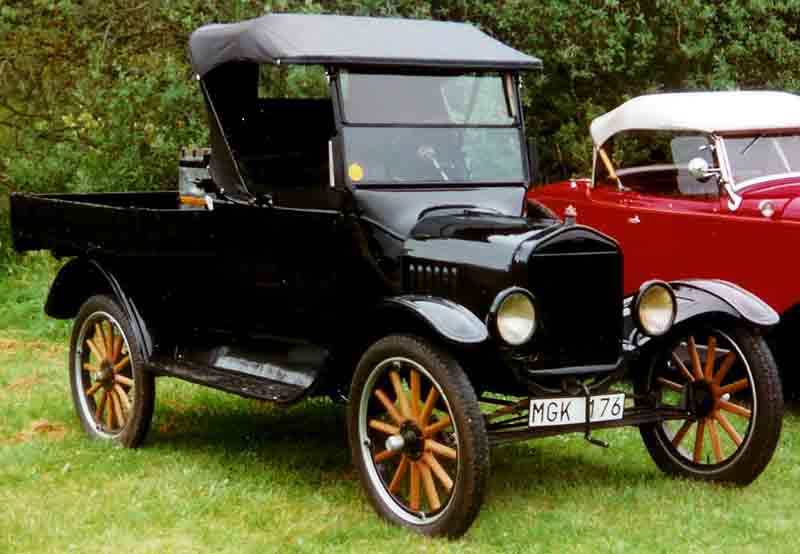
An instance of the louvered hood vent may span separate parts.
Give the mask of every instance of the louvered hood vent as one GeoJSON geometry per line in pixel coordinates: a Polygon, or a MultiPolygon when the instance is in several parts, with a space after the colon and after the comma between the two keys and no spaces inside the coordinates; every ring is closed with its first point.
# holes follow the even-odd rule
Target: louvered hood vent
{"type": "Polygon", "coordinates": [[[407,279],[408,289],[416,293],[450,297],[455,294],[458,288],[459,269],[455,267],[442,264],[418,263],[410,263],[407,267],[407,279]]]}

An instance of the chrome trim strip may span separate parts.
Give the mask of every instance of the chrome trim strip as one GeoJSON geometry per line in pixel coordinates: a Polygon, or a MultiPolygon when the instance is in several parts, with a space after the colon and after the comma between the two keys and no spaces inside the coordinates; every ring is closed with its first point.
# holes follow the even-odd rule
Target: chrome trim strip
{"type": "Polygon", "coordinates": [[[335,188],[334,172],[333,155],[333,141],[329,139],[328,144],[328,152],[329,174],[329,185],[331,189],[335,188]]]}

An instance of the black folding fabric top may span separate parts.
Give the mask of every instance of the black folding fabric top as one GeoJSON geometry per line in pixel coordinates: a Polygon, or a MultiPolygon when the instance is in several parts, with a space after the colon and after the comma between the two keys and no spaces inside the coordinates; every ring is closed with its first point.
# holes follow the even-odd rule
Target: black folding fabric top
{"type": "Polygon", "coordinates": [[[189,41],[191,59],[195,72],[202,76],[218,65],[231,61],[247,61],[261,63],[280,63],[425,67],[450,67],[476,69],[524,69],[541,67],[541,61],[505,45],[468,24],[423,20],[322,15],[270,14],[258,18],[236,23],[206,25],[193,32],[189,41]]]}

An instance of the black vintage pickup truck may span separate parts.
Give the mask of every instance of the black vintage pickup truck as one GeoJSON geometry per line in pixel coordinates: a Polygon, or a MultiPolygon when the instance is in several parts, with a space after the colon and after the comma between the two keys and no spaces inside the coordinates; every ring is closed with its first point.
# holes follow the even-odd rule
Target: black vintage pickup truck
{"type": "Polygon", "coordinates": [[[153,411],[156,377],[171,376],[284,406],[318,394],[346,400],[350,450],[368,498],[381,517],[429,535],[460,536],[477,516],[486,491],[490,445],[576,431],[597,445],[594,429],[636,425],[652,458],[666,473],[745,484],[759,476],[771,458],[780,433],[783,404],[774,361],[759,332],[779,319],[768,306],[744,290],[723,281],[646,282],[633,297],[622,298],[622,252],[613,238],[524,200],[535,169],[535,151],[526,141],[519,93],[520,71],[539,69],[541,61],[514,50],[468,25],[441,22],[314,15],[268,15],[245,22],[204,26],[191,35],[189,49],[209,116],[211,151],[183,164],[196,165],[181,192],[15,195],[11,199],[14,244],[18,251],[44,249],[71,258],[55,279],[44,309],[50,317],[74,319],[69,362],[73,402],[87,434],[134,448],[146,437],[153,411]],[[324,67],[328,87],[322,98],[262,98],[269,70],[308,65],[324,67]]]}

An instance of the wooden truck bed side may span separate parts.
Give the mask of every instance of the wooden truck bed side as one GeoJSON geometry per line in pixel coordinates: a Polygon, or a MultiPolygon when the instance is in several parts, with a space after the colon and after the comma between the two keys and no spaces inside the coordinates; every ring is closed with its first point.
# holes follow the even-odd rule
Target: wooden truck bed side
{"type": "Polygon", "coordinates": [[[11,199],[11,221],[13,244],[16,251],[50,250],[58,255],[71,256],[92,253],[131,256],[151,256],[202,255],[202,249],[212,247],[215,242],[217,219],[212,212],[203,207],[181,208],[176,192],[132,192],[127,193],[59,194],[12,194],[11,199]]]}

